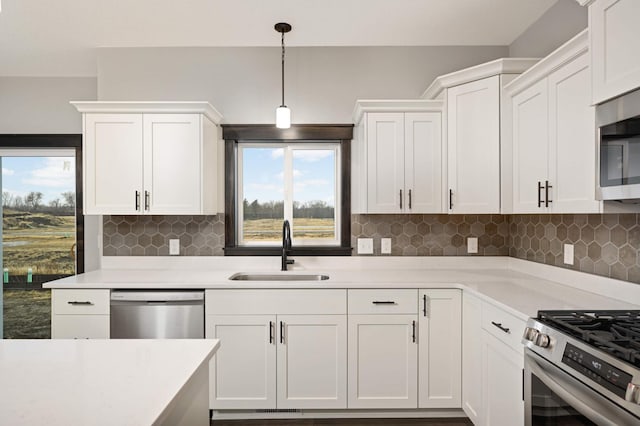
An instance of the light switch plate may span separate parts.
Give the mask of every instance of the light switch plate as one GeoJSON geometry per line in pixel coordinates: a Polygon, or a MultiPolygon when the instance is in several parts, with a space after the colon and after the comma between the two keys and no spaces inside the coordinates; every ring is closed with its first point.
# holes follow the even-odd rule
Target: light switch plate
{"type": "Polygon", "coordinates": [[[358,254],[373,254],[373,239],[371,238],[358,238],[358,254]]]}
{"type": "Polygon", "coordinates": [[[573,265],[574,263],[574,245],[572,244],[564,244],[564,251],[563,249],[564,257],[564,263],[566,264],[573,265]]]}
{"type": "Polygon", "coordinates": [[[476,237],[468,237],[467,240],[467,252],[470,253],[478,253],[478,238],[476,237]]]}
{"type": "Polygon", "coordinates": [[[381,254],[391,254],[391,244],[392,246],[391,238],[382,238],[381,241],[381,254]]]}
{"type": "Polygon", "coordinates": [[[172,255],[179,255],[180,251],[180,240],[178,239],[170,239],[169,242],[169,254],[172,255]]]}

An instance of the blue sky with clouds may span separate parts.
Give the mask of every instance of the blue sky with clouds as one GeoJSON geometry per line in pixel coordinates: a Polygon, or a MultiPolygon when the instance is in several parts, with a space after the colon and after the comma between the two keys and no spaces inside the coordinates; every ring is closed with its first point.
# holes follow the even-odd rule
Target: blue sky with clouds
{"type": "MultiPolygon", "coordinates": [[[[243,197],[250,202],[256,199],[260,202],[284,200],[284,148],[244,148],[243,153],[243,197]]],[[[294,200],[301,202],[320,200],[327,202],[331,206],[335,206],[335,150],[304,150],[294,150],[293,156],[294,194],[294,200]]]]}
{"type": "Polygon", "coordinates": [[[44,205],[55,199],[63,200],[61,193],[70,191],[75,193],[75,159],[71,157],[2,157],[2,192],[9,192],[13,195],[23,197],[31,191],[42,192],[44,205]]]}

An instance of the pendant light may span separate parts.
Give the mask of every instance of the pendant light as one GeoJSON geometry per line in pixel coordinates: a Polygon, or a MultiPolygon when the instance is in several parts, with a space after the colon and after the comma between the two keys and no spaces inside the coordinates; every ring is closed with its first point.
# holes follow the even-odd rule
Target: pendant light
{"type": "Polygon", "coordinates": [[[280,106],[276,110],[276,127],[284,129],[290,128],[291,124],[291,110],[285,105],[284,98],[284,77],[285,53],[284,34],[289,32],[292,28],[290,24],[286,23],[276,23],[274,29],[281,34],[281,40],[282,56],[281,60],[282,94],[282,101],[280,106]]]}

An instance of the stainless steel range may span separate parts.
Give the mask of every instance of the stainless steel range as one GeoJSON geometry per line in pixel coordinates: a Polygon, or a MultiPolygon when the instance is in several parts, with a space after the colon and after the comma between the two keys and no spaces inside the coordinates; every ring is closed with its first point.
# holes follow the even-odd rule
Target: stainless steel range
{"type": "Polygon", "coordinates": [[[525,346],[524,395],[525,399],[525,425],[640,425],[640,311],[564,311],[539,311],[537,317],[529,320],[523,338],[525,346]]]}

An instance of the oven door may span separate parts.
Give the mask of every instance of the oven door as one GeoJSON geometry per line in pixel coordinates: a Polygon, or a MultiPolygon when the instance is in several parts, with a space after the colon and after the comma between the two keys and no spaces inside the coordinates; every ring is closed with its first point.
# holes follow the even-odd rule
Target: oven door
{"type": "Polygon", "coordinates": [[[525,401],[525,426],[557,425],[606,425],[615,426],[640,424],[640,419],[625,410],[583,383],[525,347],[524,393],[525,401]]]}

